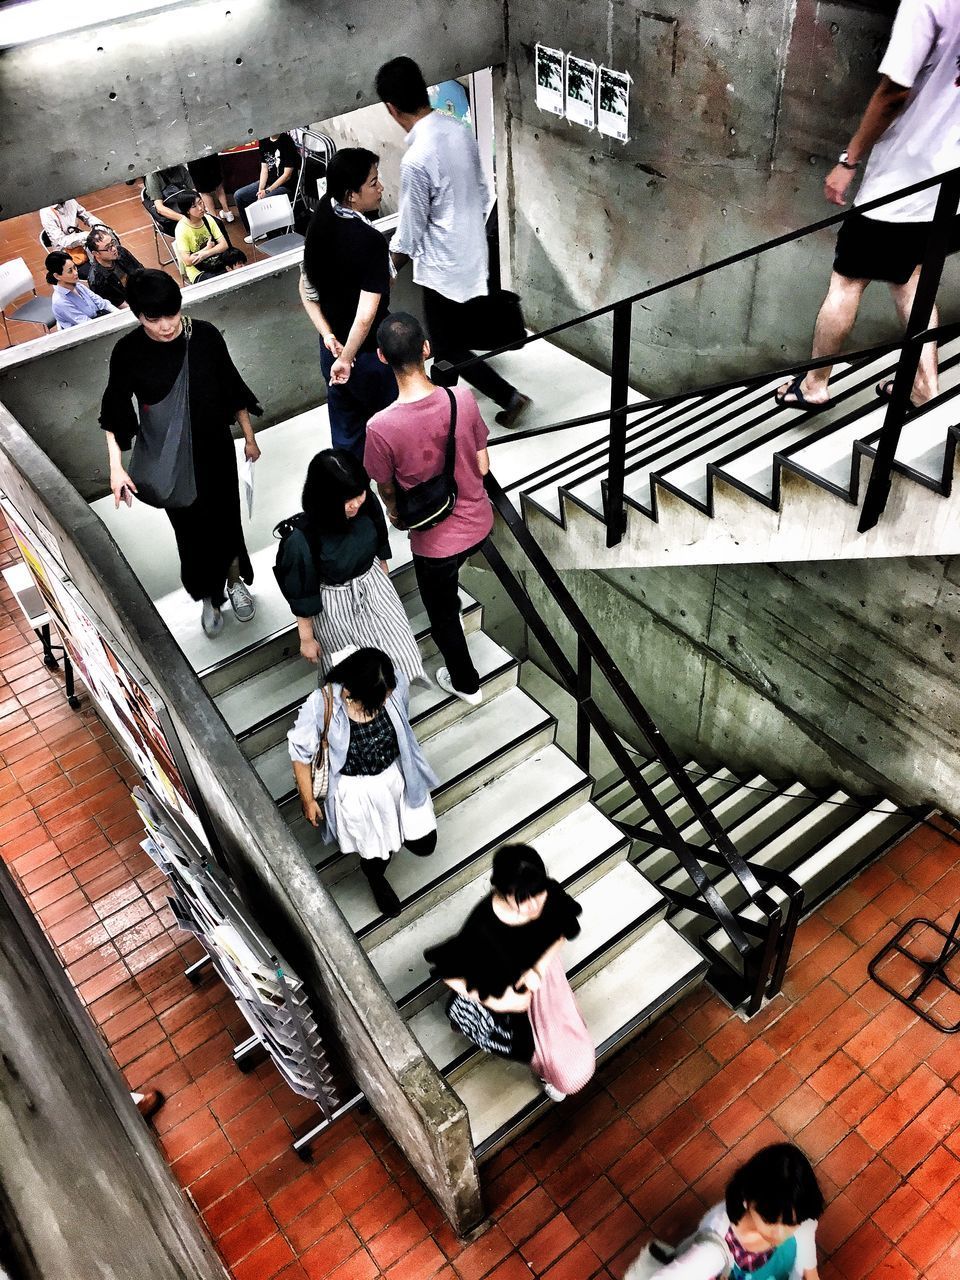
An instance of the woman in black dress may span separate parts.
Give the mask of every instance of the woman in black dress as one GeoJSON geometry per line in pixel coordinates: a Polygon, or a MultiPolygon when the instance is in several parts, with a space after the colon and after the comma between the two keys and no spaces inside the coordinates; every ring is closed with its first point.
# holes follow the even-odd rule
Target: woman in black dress
{"type": "Polygon", "coordinates": [[[529,845],[511,843],[500,848],[493,859],[490,894],[473,909],[459,934],[424,952],[433,976],[441,979],[454,993],[447,1012],[455,1028],[483,1049],[530,1065],[549,1097],[555,1101],[581,1089],[594,1072],[595,1058],[593,1046],[569,987],[560,953],[564,942],[579,935],[581,907],[557,882],[549,878],[540,855],[529,845]]]}
{"type": "Polygon", "coordinates": [[[235,367],[220,331],[207,321],[182,319],[182,292],[174,280],[162,271],[148,270],[131,276],[127,289],[127,300],[141,326],[118,341],[111,355],[108,383],[102,401],[100,423],[106,433],[110,465],[110,485],[118,508],[122,499],[131,505],[137,488],[121,458],[141,429],[142,416],[167,403],[189,353],[187,392],[196,496],[189,505],[177,506],[154,500],[151,504],[164,506],[176,536],[183,586],[194,600],[202,601],[201,625],[208,636],[217,635],[224,625],[220,608],[227,594],[237,620],[248,621],[255,615],[255,605],[247,586],[254,576],[243,538],[238,474],[231,424],[236,420],[245,436],[245,457],[255,461],[260,455],[249,416],[263,412],[235,367]]]}

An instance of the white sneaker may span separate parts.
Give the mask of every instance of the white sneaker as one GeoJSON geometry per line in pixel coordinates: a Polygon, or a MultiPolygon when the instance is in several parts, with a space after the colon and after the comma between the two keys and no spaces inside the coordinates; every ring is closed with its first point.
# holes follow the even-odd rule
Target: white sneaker
{"type": "Polygon", "coordinates": [[[544,1093],[553,1101],[558,1102],[565,1100],[568,1095],[562,1092],[547,1082],[542,1080],[541,1082],[544,1093]]]}
{"type": "Polygon", "coordinates": [[[478,689],[475,693],[467,693],[459,690],[454,687],[447,667],[440,667],[436,673],[436,682],[442,689],[460,699],[469,705],[474,706],[479,705],[482,701],[483,696],[482,689],[478,689]]]}
{"type": "Polygon", "coordinates": [[[244,238],[244,243],[248,244],[252,244],[253,240],[252,235],[246,235],[244,238]]]}
{"type": "Polygon", "coordinates": [[[238,621],[245,622],[250,620],[256,615],[256,604],[246,585],[241,579],[232,584],[228,584],[226,590],[234,613],[238,621]]]}
{"type": "Polygon", "coordinates": [[[205,598],[203,602],[201,620],[202,628],[205,634],[211,637],[216,636],[223,628],[224,622],[221,610],[213,605],[211,599],[205,598]]]}
{"type": "Polygon", "coordinates": [[[235,220],[235,216],[231,210],[223,210],[220,215],[223,221],[227,223],[231,223],[235,220]]]}

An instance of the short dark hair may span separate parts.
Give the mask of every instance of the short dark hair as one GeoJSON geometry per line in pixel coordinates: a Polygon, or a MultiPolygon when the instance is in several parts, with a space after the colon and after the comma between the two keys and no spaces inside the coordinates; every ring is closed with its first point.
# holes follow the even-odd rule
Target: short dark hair
{"type": "Polygon", "coordinates": [[[543,860],[533,847],[519,842],[502,845],[494,856],[492,867],[491,882],[494,889],[503,896],[512,897],[519,904],[545,891],[548,886],[548,878],[543,860]]]}
{"type": "Polygon", "coordinates": [[[93,253],[97,252],[98,246],[100,241],[105,238],[113,242],[119,247],[120,243],[119,237],[113,229],[103,224],[97,224],[92,228],[87,237],[85,243],[86,248],[89,252],[93,253]]]}
{"type": "Polygon", "coordinates": [[[767,1146],[755,1153],[733,1176],[726,1189],[726,1210],[730,1220],[735,1226],[751,1206],[765,1222],[793,1226],[807,1220],[819,1218],[824,1210],[823,1196],[814,1172],[807,1157],[792,1143],[780,1143],[767,1146]]]}
{"type": "Polygon", "coordinates": [[[71,255],[63,251],[53,251],[47,254],[44,262],[47,283],[56,284],[56,277],[62,273],[67,262],[72,261],[71,255]]]}
{"type": "Polygon", "coordinates": [[[418,319],[409,313],[396,312],[388,315],[379,325],[376,337],[377,345],[386,361],[394,370],[421,366],[423,360],[424,330],[418,319]]]}
{"type": "Polygon", "coordinates": [[[147,269],[130,275],[126,288],[126,298],[131,312],[138,317],[145,317],[151,320],[178,314],[182,308],[182,293],[178,284],[166,273],[157,269],[147,269]]]}
{"type": "Polygon", "coordinates": [[[376,92],[383,102],[393,105],[397,110],[406,114],[411,114],[429,106],[429,95],[424,77],[417,63],[407,56],[399,56],[383,64],[376,74],[376,92]]]}
{"type": "Polygon", "coordinates": [[[177,208],[180,213],[186,215],[196,201],[201,199],[200,195],[196,190],[185,189],[175,194],[172,198],[171,202],[173,206],[177,208]]]}
{"type": "Polygon", "coordinates": [[[309,464],[302,494],[302,507],[312,529],[320,534],[345,532],[349,525],[344,509],[345,503],[363,493],[367,494],[368,501],[375,501],[371,492],[369,477],[362,464],[354,454],[345,449],[326,449],[317,453],[309,464]]]}
{"type": "Polygon", "coordinates": [[[387,699],[396,687],[397,681],[393,661],[384,651],[371,647],[363,647],[356,650],[330,669],[327,675],[327,683],[337,683],[347,688],[352,699],[357,702],[367,715],[375,715],[384,705],[387,699]]]}

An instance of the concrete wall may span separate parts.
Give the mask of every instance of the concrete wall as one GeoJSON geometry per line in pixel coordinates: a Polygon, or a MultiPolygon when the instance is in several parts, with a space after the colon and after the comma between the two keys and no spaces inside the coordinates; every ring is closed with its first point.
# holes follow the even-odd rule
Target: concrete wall
{"type": "MultiPolygon", "coordinates": [[[[528,324],[539,327],[586,311],[837,211],[822,200],[822,178],[851,134],[873,88],[891,19],[875,6],[841,0],[576,0],[510,6],[508,67],[497,154],[505,158],[509,212],[502,242],[509,243],[513,281],[524,297],[528,324]],[[630,141],[622,145],[536,109],[533,55],[537,40],[631,73],[630,141]]],[[[661,393],[808,356],[813,323],[832,263],[833,234],[829,230],[634,309],[634,386],[661,393]]],[[[854,337],[860,344],[894,332],[886,290],[874,288],[854,337]]],[[[599,322],[564,335],[563,343],[608,368],[609,326],[599,322]]],[[[952,296],[956,296],[957,270],[951,269],[952,296]]]]}
{"type": "MultiPolygon", "coordinates": [[[[80,493],[90,502],[110,491],[106,450],[98,418],[111,352],[118,338],[138,323],[128,312],[0,351],[0,399],[80,493]]],[[[325,401],[325,387],[319,365],[317,335],[300,304],[297,291],[300,253],[293,251],[211,282],[189,287],[184,294],[186,314],[212,322],[223,332],[236,365],[262,402],[265,416],[253,421],[257,431],[325,401]]],[[[413,285],[410,270],[401,271],[392,288],[392,308],[422,314],[420,290],[413,285]]]]}
{"type": "Polygon", "coordinates": [[[353,1077],[454,1226],[462,1232],[475,1227],[482,1217],[479,1184],[466,1110],[423,1053],[337,907],[278,812],[276,806],[101,522],[8,412],[0,406],[0,486],[30,525],[38,514],[59,539],[68,574],[109,631],[136,662],[163,698],[242,897],[255,917],[306,982],[333,1030],[353,1077]]]}
{"type": "MultiPolygon", "coordinates": [[[[723,764],[744,775],[759,771],[777,780],[799,778],[810,785],[842,785],[860,793],[882,792],[905,804],[931,804],[960,813],[960,769],[957,746],[960,729],[960,694],[956,674],[960,653],[960,560],[954,557],[920,559],[656,569],[565,573],[565,581],[676,751],[711,767],[723,764]]],[[[527,583],[572,653],[569,638],[537,583],[527,583]]]]}
{"type": "Polygon", "coordinates": [[[0,862],[0,1024],[4,1028],[0,1074],[0,1210],[11,1217],[18,1248],[25,1253],[26,1274],[51,1280],[226,1280],[227,1274],[164,1162],[151,1131],[137,1113],[122,1079],[6,867],[0,862]]]}
{"type": "Polygon", "coordinates": [[[166,12],[116,22],[2,52],[0,117],[4,122],[6,180],[0,196],[0,218],[41,208],[60,195],[89,192],[150,170],[376,101],[372,83],[378,65],[401,52],[417,57],[431,82],[503,61],[503,21],[501,0],[419,0],[396,13],[369,2],[345,6],[332,0],[201,0],[166,12]]]}

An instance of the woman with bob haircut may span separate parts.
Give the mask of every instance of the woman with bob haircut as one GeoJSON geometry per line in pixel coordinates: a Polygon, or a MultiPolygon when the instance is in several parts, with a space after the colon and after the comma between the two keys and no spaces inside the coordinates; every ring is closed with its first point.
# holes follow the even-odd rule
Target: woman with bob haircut
{"type": "MultiPolygon", "coordinates": [[[[117,508],[122,500],[131,505],[138,489],[121,457],[142,431],[148,432],[152,447],[173,432],[184,444],[174,452],[180,480],[177,496],[143,490],[142,500],[165,509],[176,536],[183,586],[192,598],[202,602],[201,625],[207,636],[216,636],[224,626],[221,608],[226,594],[238,621],[252,620],[257,608],[247,586],[254,578],[243,536],[237,463],[231,427],[236,420],[245,438],[245,457],[254,461],[261,456],[249,418],[262,412],[256,398],[240,376],[218,329],[209,322],[182,317],[181,287],[162,270],[146,270],[129,277],[126,300],[141,324],[118,341],[111,354],[108,383],[102,399],[100,423],[106,434],[110,466],[110,484],[117,508]],[[195,492],[194,499],[181,506],[184,492],[195,492]]],[[[127,466],[137,472],[137,448],[127,466]]]]}
{"type": "Polygon", "coordinates": [[[385,878],[388,864],[403,843],[417,856],[428,856],[436,847],[437,831],[430,791],[437,781],[409,724],[408,683],[402,671],[397,671],[387,654],[373,647],[363,647],[341,655],[328,674],[328,686],[311,693],[287,738],[304,816],[315,828],[325,821],[325,839],[337,842],[342,853],[357,852],[378,909],[386,916],[397,917],[401,909],[398,897],[385,878]],[[311,771],[328,715],[328,786],[323,809],[313,795],[311,771]]]}
{"type": "Polygon", "coordinates": [[[276,527],[284,534],[275,571],[280,587],[297,619],[301,655],[319,666],[322,679],[335,652],[350,646],[369,646],[385,651],[410,682],[424,676],[422,659],[402,604],[391,581],[387,561],[391,554],[384,511],[371,491],[369,478],[360,461],[346,449],[326,449],[315,455],[309,465],[302,495],[302,513],[276,527]]]}
{"type": "Polygon", "coordinates": [[[448,1004],[448,1017],[455,1028],[483,1049],[529,1065],[550,1099],[556,1102],[586,1086],[595,1071],[595,1049],[569,986],[562,958],[563,942],[579,936],[581,907],[547,872],[539,853],[527,844],[506,844],[499,849],[492,860],[491,893],[474,908],[458,934],[424,952],[433,976],[441,979],[454,993],[448,1004]]]}
{"type": "Polygon", "coordinates": [[[627,1271],[625,1280],[711,1280],[724,1275],[736,1280],[818,1280],[816,1237],[817,1221],[824,1211],[824,1198],[808,1158],[792,1143],[778,1143],[760,1149],[736,1171],[726,1187],[725,1201],[714,1206],[702,1217],[697,1233],[676,1249],[654,1241],[627,1271]]]}
{"type": "Polygon", "coordinates": [[[397,386],[393,371],[376,357],[376,335],[379,324],[388,313],[392,271],[386,238],[369,222],[370,215],[379,213],[383,190],[378,171],[379,156],[363,148],[343,148],[332,157],[326,170],[326,192],[308,227],[299,287],[302,304],[320,337],[321,370],[328,387],[327,402],[333,446],[349,450],[362,460],[367,420],[397,398],[397,386]]]}
{"type": "Polygon", "coordinates": [[[116,313],[119,308],[92,291],[86,283],[80,281],[77,266],[70,254],[63,251],[53,251],[45,257],[46,281],[53,286],[52,307],[54,317],[60,330],[66,330],[101,316],[116,313]]]}

